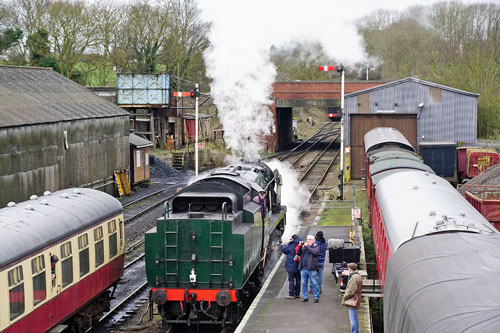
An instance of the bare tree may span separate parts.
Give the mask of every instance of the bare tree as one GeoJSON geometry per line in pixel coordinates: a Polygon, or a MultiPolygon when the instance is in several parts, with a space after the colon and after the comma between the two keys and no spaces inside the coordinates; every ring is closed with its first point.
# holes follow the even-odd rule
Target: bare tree
{"type": "Polygon", "coordinates": [[[500,133],[500,118],[498,112],[500,105],[500,4],[464,4],[460,2],[440,2],[428,7],[412,7],[403,12],[394,14],[388,20],[385,12],[377,12],[358,22],[358,30],[363,38],[366,53],[380,62],[384,79],[396,79],[408,76],[414,76],[480,94],[478,105],[478,133],[482,136],[489,136],[493,133],[500,133]]]}
{"type": "Polygon", "coordinates": [[[51,3],[47,11],[48,16],[47,29],[54,52],[55,57],[58,61],[61,73],[70,78],[77,63],[88,49],[95,45],[96,41],[96,31],[93,19],[95,15],[94,8],[85,5],[84,1],[70,1],[66,0],[51,3]]]}
{"type": "Polygon", "coordinates": [[[83,56],[80,67],[85,71],[85,76],[88,78],[92,77],[93,80],[88,79],[87,84],[96,84],[100,86],[104,86],[111,85],[115,80],[115,61],[118,60],[113,58],[115,51],[119,48],[121,41],[119,40],[120,36],[121,22],[125,14],[123,5],[119,5],[109,2],[94,5],[93,11],[95,14],[93,18],[93,22],[95,26],[95,43],[83,56]]]}
{"type": "Polygon", "coordinates": [[[210,23],[202,21],[200,17],[200,10],[194,0],[170,0],[171,10],[169,17],[169,34],[162,51],[161,58],[167,72],[175,75],[180,78],[190,79],[199,82],[203,80],[205,68],[202,54],[209,44],[208,35],[211,25],[210,23]]]}
{"type": "Polygon", "coordinates": [[[119,60],[119,69],[123,71],[130,71],[140,73],[154,73],[158,64],[158,55],[160,50],[168,37],[169,31],[169,14],[171,10],[171,4],[168,2],[157,2],[142,0],[137,0],[125,8],[126,14],[121,29],[121,50],[114,50],[116,60],[119,60]]]}

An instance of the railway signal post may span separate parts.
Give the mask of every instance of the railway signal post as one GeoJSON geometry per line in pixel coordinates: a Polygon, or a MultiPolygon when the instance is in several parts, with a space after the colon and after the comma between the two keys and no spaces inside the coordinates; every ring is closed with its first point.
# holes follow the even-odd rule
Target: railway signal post
{"type": "Polygon", "coordinates": [[[198,120],[199,116],[199,83],[195,84],[195,179],[199,178],[198,177],[198,142],[199,136],[198,132],[199,128],[198,120]]]}
{"type": "Polygon", "coordinates": [[[319,71],[332,71],[336,70],[337,72],[341,73],[341,111],[340,109],[341,115],[341,133],[340,162],[339,185],[340,197],[339,195],[340,200],[343,200],[344,175],[344,97],[345,75],[345,67],[342,63],[340,66],[319,66],[319,71]]]}

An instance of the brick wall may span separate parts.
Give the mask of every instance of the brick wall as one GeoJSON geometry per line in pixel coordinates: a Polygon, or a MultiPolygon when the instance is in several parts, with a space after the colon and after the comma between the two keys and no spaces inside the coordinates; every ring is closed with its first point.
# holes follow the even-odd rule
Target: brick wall
{"type": "MultiPolygon", "coordinates": [[[[340,99],[341,87],[340,82],[330,82],[312,81],[308,82],[304,81],[298,81],[296,82],[277,82],[273,84],[273,92],[272,96],[277,99],[340,99]]],[[[347,94],[361,90],[370,88],[384,83],[386,82],[374,81],[355,81],[353,82],[345,82],[345,94],[347,94]]]]}
{"type": "MultiPolygon", "coordinates": [[[[273,84],[273,91],[272,95],[273,99],[340,99],[341,91],[341,86],[340,82],[319,81],[295,81],[293,82],[277,82],[273,84]]],[[[356,81],[352,82],[345,82],[345,94],[347,94],[379,85],[383,84],[386,82],[374,81],[356,81]]],[[[279,129],[276,127],[276,133],[263,138],[267,145],[263,148],[274,152],[278,144],[278,137],[279,129]]],[[[274,102],[269,107],[274,117],[275,125],[276,123],[276,103],[274,102]]]]}

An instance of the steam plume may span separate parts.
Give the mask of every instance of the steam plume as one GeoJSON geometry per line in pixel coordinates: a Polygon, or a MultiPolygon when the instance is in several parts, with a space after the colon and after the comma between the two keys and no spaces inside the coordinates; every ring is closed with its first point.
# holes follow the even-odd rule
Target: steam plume
{"type": "MultiPolygon", "coordinates": [[[[207,75],[212,79],[211,88],[211,94],[218,111],[218,116],[222,123],[224,130],[224,139],[227,145],[232,151],[234,157],[243,158],[253,161],[259,159],[259,150],[265,149],[263,137],[271,133],[271,127],[273,123],[273,117],[268,107],[271,103],[271,87],[276,75],[276,71],[269,58],[269,51],[262,46],[248,43],[250,39],[255,40],[255,36],[247,36],[243,29],[236,38],[233,28],[221,23],[216,22],[210,34],[211,45],[204,55],[207,69],[207,75]]],[[[253,34],[252,30],[247,34],[253,34]]]]}

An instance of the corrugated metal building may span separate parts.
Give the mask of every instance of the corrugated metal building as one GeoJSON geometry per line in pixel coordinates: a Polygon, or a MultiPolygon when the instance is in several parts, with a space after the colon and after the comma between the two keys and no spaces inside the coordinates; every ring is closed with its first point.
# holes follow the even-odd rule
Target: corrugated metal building
{"type": "Polygon", "coordinates": [[[366,132],[375,127],[393,127],[399,130],[416,149],[418,144],[426,142],[455,142],[475,143],[477,139],[477,99],[479,95],[411,77],[345,95],[345,145],[351,147],[352,161],[352,178],[359,178],[363,176],[362,170],[363,137],[366,132]]]}
{"type": "Polygon", "coordinates": [[[19,202],[27,199],[32,194],[40,195],[47,190],[52,191],[75,186],[96,188],[110,192],[114,191],[113,171],[129,169],[129,114],[115,105],[97,96],[85,88],[50,69],[7,66],[0,66],[0,207],[11,201],[19,202]]]}

